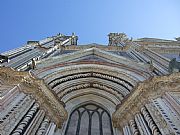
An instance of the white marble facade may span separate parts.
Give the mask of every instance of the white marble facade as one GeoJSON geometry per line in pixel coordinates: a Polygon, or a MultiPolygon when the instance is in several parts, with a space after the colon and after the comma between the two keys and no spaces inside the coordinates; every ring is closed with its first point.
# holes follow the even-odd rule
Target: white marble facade
{"type": "Polygon", "coordinates": [[[179,73],[170,73],[168,69],[170,60],[166,55],[175,55],[172,53],[177,53],[178,43],[167,46],[165,40],[163,45],[144,45],[142,44],[149,41],[139,40],[130,40],[126,35],[116,34],[111,34],[111,41],[108,46],[98,45],[99,44],[77,45],[77,35],[66,36],[61,34],[39,41],[30,41],[24,46],[1,54],[0,81],[0,134],[5,135],[97,135],[180,135],[180,80],[179,73]],[[153,91],[147,91],[152,87],[144,84],[153,83],[155,86],[158,79],[157,87],[153,86],[153,91]],[[158,53],[159,47],[164,47],[166,51],[158,53]],[[17,78],[7,72],[7,71],[16,72],[17,78]],[[114,44],[113,39],[120,38],[118,43],[114,44]],[[132,108],[128,108],[128,102],[133,104],[132,108]],[[159,82],[164,82],[160,86],[159,82]],[[172,51],[173,47],[176,51],[172,51]],[[26,79],[30,76],[30,80],[26,79]],[[123,108],[125,105],[127,109],[123,108]],[[148,97],[146,100],[144,97],[148,97]]]}

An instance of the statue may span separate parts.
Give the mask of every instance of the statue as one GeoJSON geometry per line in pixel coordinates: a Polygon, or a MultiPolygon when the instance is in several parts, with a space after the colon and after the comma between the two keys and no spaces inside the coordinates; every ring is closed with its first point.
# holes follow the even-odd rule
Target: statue
{"type": "Polygon", "coordinates": [[[180,41],[180,37],[178,37],[174,39],[178,40],[176,41],[180,41]]]}
{"type": "Polygon", "coordinates": [[[32,69],[35,69],[35,66],[36,64],[34,59],[31,59],[32,64],[31,65],[32,69]]]}
{"type": "Polygon", "coordinates": [[[109,46],[124,46],[124,45],[128,40],[129,42],[129,40],[126,34],[124,33],[111,33],[107,36],[109,36],[109,46]]]}
{"type": "Polygon", "coordinates": [[[155,71],[155,67],[153,65],[153,61],[151,60],[147,63],[151,66],[149,68],[152,72],[155,71]]]}
{"type": "Polygon", "coordinates": [[[180,69],[180,62],[176,61],[176,58],[173,58],[169,63],[169,68],[168,69],[169,73],[172,73],[176,70],[178,70],[179,73],[180,69]]]}
{"type": "Polygon", "coordinates": [[[0,63],[6,62],[10,62],[9,61],[8,57],[4,55],[0,55],[0,63]]]}

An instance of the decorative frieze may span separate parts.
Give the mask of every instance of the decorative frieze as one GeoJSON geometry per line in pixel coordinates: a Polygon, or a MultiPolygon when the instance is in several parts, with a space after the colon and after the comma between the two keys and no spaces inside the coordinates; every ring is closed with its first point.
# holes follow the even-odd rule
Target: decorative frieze
{"type": "Polygon", "coordinates": [[[64,77],[64,76],[57,78],[56,78],[48,83],[48,85],[52,87],[53,88],[60,84],[64,83],[65,82],[81,78],[94,77],[104,79],[111,81],[112,81],[119,84],[120,85],[121,85],[127,89],[129,91],[133,88],[133,84],[132,86],[131,82],[129,82],[120,78],[119,78],[105,74],[93,72],[88,72],[90,73],[82,73],[69,75],[64,77]]]}
{"type": "Polygon", "coordinates": [[[61,99],[68,94],[74,91],[87,88],[97,88],[105,91],[113,95],[120,101],[122,100],[124,96],[120,93],[119,93],[115,90],[113,90],[113,89],[101,84],[95,83],[86,83],[82,84],[71,87],[59,92],[60,93],[57,93],[59,98],[61,99]]]}

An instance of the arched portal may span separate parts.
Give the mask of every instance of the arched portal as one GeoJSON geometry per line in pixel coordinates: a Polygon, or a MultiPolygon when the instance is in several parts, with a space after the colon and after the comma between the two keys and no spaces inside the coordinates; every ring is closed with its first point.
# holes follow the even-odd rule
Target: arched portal
{"type": "Polygon", "coordinates": [[[96,104],[92,103],[88,103],[78,107],[74,110],[71,113],[66,127],[65,134],[66,135],[113,135],[113,131],[112,126],[110,114],[109,115],[108,111],[96,104]]]}
{"type": "Polygon", "coordinates": [[[141,63],[136,63],[123,57],[120,57],[100,50],[96,48],[92,48],[85,51],[76,52],[69,55],[63,55],[51,58],[46,59],[46,61],[39,61],[36,66],[36,70],[33,71],[32,75],[33,75],[44,80],[48,87],[58,99],[64,106],[68,113],[69,118],[67,122],[65,122],[61,130],[57,134],[61,132],[67,135],[80,135],[78,134],[87,135],[97,135],[95,134],[104,135],[102,134],[110,135],[115,134],[119,134],[115,128],[112,128],[111,118],[116,109],[123,101],[133,90],[137,86],[138,82],[141,82],[149,78],[152,74],[149,70],[149,66],[141,63]],[[98,109],[90,110],[85,107],[89,104],[95,108],[100,108],[98,109]]]}

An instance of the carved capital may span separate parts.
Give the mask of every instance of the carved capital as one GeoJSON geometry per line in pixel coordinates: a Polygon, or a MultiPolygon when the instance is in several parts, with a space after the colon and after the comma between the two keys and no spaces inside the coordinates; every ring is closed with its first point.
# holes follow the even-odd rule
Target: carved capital
{"type": "Polygon", "coordinates": [[[128,116],[128,114],[134,115],[139,112],[142,107],[146,104],[149,103],[150,99],[154,99],[160,97],[162,97],[165,93],[166,92],[175,91],[179,91],[180,89],[180,73],[176,73],[174,74],[170,74],[172,75],[154,77],[147,80],[139,84],[134,90],[128,97],[124,99],[122,103],[113,114],[112,121],[113,119],[113,125],[116,127],[122,127],[125,122],[125,121],[129,121],[131,117],[128,116]]]}
{"type": "Polygon", "coordinates": [[[61,103],[62,102],[59,102],[55,95],[51,92],[50,88],[44,83],[44,80],[35,78],[31,76],[32,75],[28,72],[24,72],[16,71],[10,68],[1,67],[0,70],[0,80],[1,84],[12,85],[17,85],[19,88],[19,90],[27,94],[30,94],[32,98],[36,100],[37,103],[39,103],[41,109],[43,109],[46,113],[46,115],[50,117],[50,119],[56,123],[58,127],[61,127],[62,123],[67,119],[67,112],[61,103]]]}

